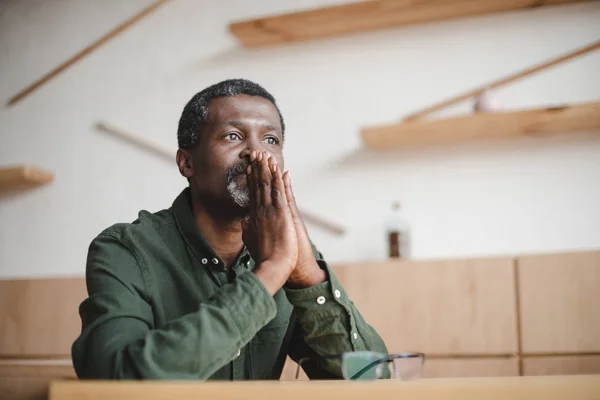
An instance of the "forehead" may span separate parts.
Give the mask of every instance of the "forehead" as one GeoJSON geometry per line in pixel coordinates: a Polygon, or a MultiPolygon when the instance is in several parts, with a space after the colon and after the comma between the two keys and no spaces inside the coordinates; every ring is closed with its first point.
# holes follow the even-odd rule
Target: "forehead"
{"type": "Polygon", "coordinates": [[[266,123],[274,125],[281,129],[280,119],[277,110],[273,104],[268,100],[258,96],[240,95],[237,96],[212,98],[208,105],[209,113],[208,117],[209,123],[216,124],[223,123],[234,120],[239,121],[245,120],[249,122],[266,123]]]}

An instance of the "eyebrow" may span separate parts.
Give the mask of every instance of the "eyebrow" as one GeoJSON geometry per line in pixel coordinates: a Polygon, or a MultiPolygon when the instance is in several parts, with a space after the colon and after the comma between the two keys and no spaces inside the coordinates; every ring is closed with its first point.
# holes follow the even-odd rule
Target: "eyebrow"
{"type": "MultiPolygon", "coordinates": [[[[244,127],[248,126],[248,124],[242,121],[236,120],[231,120],[233,121],[228,121],[220,123],[219,126],[227,126],[244,127]]],[[[270,130],[274,130],[279,131],[278,127],[272,124],[261,124],[262,127],[270,130]]]]}

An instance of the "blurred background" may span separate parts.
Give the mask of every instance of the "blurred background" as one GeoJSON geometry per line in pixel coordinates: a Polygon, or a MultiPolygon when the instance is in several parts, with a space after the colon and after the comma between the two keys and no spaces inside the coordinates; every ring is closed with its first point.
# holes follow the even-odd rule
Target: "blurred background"
{"type": "MultiPolygon", "coordinates": [[[[387,222],[393,203],[398,201],[410,226],[411,258],[422,259],[587,249],[600,246],[600,139],[594,135],[561,135],[551,138],[527,137],[374,151],[366,147],[359,133],[363,127],[399,123],[403,116],[445,99],[588,45],[600,39],[600,3],[590,1],[435,21],[303,41],[246,47],[227,28],[233,22],[348,3],[328,0],[262,1],[219,1],[175,0],[166,2],[13,105],[0,108],[0,165],[34,165],[55,175],[53,183],[27,192],[0,197],[0,275],[4,277],[83,274],[88,243],[103,229],[116,222],[132,222],[140,209],[155,211],[168,207],[186,183],[173,163],[95,128],[102,121],[175,152],[177,122],[184,105],[196,92],[223,79],[243,77],[258,82],[275,95],[288,126],[285,149],[286,166],[292,173],[300,207],[346,228],[344,235],[335,235],[309,222],[311,237],[330,262],[382,260],[388,255],[387,222]]],[[[150,0],[107,1],[75,0],[3,0],[0,4],[0,98],[3,103],[54,68],[152,4],[150,0]]],[[[504,111],[597,101],[600,97],[600,52],[592,52],[493,90],[494,100],[504,111]]],[[[445,117],[473,112],[471,98],[432,116],[445,117]]]]}
{"type": "Polygon", "coordinates": [[[61,358],[70,366],[69,347],[80,326],[75,307],[85,295],[83,278],[88,245],[99,232],[117,222],[133,222],[142,208],[154,212],[168,207],[187,184],[174,162],[177,123],[185,103],[201,89],[227,78],[246,78],[261,84],[276,97],[287,126],[284,154],[300,207],[306,212],[311,239],[334,266],[357,303],[395,351],[423,351],[432,356],[428,376],[467,376],[600,371],[600,320],[597,313],[600,254],[600,53],[600,6],[599,1],[365,1],[357,3],[338,0],[175,0],[167,1],[141,0],[0,0],[0,174],[0,276],[4,283],[0,352],[4,357],[61,358]],[[55,341],[23,335],[37,325],[42,331],[55,324],[55,341]],[[465,93],[464,99],[423,116],[422,110],[465,93]],[[22,92],[61,65],[66,65],[30,91],[22,92]],[[494,84],[539,66],[538,71],[498,85],[494,84]],[[392,254],[398,236],[402,254],[392,254]],[[390,265],[390,255],[406,258],[390,265]],[[343,265],[363,266],[350,272],[343,265]],[[74,63],[62,64],[79,54],[74,63]]]}

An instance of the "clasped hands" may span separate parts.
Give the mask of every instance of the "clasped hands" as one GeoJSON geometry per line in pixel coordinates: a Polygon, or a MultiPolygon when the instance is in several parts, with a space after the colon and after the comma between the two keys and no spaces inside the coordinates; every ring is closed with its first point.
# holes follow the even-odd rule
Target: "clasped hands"
{"type": "Polygon", "coordinates": [[[247,185],[250,195],[249,216],[242,221],[243,240],[257,265],[254,272],[272,296],[284,285],[293,288],[305,288],[321,283],[326,280],[326,273],[317,265],[307,231],[296,204],[292,190],[289,172],[283,173],[274,157],[265,152],[253,151],[250,156],[250,164],[247,170],[247,185]]]}

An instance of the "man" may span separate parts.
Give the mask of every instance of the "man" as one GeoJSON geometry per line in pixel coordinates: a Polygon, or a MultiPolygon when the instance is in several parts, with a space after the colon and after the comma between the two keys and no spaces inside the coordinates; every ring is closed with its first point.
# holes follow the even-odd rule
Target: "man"
{"type": "Polygon", "coordinates": [[[169,208],[156,213],[141,211],[137,220],[130,224],[116,224],[102,232],[90,244],[86,273],[89,296],[81,305],[82,333],[71,348],[75,369],[80,378],[113,379],[278,379],[287,355],[300,363],[311,379],[342,377],[341,356],[345,351],[372,350],[387,353],[381,338],[363,319],[320,254],[310,241],[294,200],[289,172],[285,172],[282,151],[285,125],[274,98],[260,86],[247,80],[227,80],[212,86],[195,95],[185,107],[179,121],[177,163],[180,172],[190,183],[169,208]]]}

